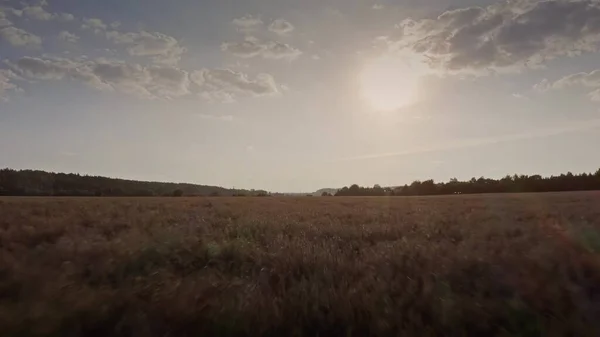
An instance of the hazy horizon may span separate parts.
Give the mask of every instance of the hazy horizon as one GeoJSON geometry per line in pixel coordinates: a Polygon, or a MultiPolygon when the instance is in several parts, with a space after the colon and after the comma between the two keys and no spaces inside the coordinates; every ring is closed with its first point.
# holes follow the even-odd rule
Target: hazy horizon
{"type": "Polygon", "coordinates": [[[443,181],[483,176],[495,179],[512,173],[550,175],[596,171],[600,166],[596,155],[600,137],[600,63],[596,60],[600,43],[600,3],[596,1],[468,1],[464,0],[388,1],[355,0],[301,1],[254,0],[239,2],[181,0],[168,2],[97,0],[75,3],[67,0],[19,1],[0,1],[0,167],[96,175],[127,179],[188,183],[289,193],[313,192],[323,188],[339,188],[353,184],[395,186],[425,179],[443,181]]]}

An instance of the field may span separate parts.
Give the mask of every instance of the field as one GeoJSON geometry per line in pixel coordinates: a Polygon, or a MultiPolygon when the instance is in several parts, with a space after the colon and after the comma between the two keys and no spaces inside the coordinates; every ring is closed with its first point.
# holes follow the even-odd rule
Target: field
{"type": "Polygon", "coordinates": [[[574,193],[394,198],[8,198],[0,198],[0,332],[5,336],[426,336],[600,336],[600,192],[574,193]]]}

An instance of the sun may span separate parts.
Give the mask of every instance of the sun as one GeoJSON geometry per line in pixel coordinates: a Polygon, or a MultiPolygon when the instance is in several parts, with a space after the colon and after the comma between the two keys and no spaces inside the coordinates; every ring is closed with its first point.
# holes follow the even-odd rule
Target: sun
{"type": "Polygon", "coordinates": [[[393,55],[387,55],[373,59],[366,63],[359,75],[359,81],[361,97],[374,109],[380,111],[390,111],[399,109],[415,102],[417,98],[419,83],[421,78],[425,73],[423,64],[407,56],[393,55]]]}

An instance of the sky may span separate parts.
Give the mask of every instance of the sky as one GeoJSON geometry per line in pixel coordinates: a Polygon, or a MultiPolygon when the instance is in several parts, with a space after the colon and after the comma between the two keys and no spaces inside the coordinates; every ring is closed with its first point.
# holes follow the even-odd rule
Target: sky
{"type": "Polygon", "coordinates": [[[550,175],[569,172],[592,172],[600,168],[600,1],[372,0],[90,0],[0,1],[0,167],[79,173],[142,180],[184,182],[281,192],[306,192],[355,184],[393,186],[432,178],[437,181],[485,176],[497,178],[513,173],[550,175]]]}

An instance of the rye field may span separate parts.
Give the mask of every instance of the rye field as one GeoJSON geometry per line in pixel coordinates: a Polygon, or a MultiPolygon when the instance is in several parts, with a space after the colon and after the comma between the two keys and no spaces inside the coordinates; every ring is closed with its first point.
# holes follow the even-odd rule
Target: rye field
{"type": "Polygon", "coordinates": [[[441,197],[197,198],[0,198],[0,336],[423,336],[600,336],[600,192],[570,193],[445,196],[441,197]]]}

